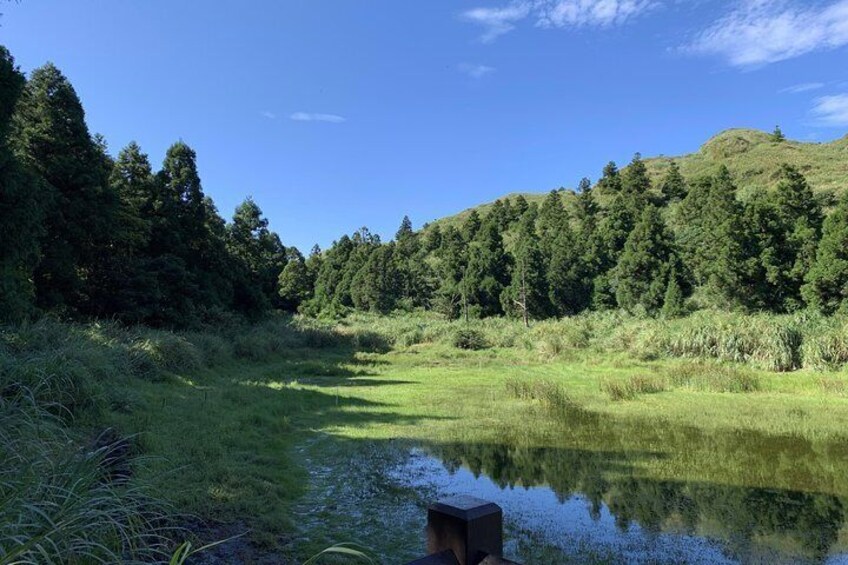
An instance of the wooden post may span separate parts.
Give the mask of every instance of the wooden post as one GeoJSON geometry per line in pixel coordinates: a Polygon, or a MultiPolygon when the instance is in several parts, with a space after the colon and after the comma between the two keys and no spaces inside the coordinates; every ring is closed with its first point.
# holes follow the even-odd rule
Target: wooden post
{"type": "Polygon", "coordinates": [[[470,496],[459,495],[434,503],[428,509],[427,542],[429,554],[438,554],[448,550],[452,551],[459,565],[478,565],[488,556],[500,558],[503,552],[503,517],[501,508],[496,504],[470,496]]]}

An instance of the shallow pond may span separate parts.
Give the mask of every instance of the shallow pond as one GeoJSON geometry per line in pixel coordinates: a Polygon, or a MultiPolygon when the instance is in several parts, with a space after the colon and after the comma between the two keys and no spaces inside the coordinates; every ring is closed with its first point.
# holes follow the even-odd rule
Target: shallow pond
{"type": "Polygon", "coordinates": [[[644,563],[784,563],[811,562],[848,563],[846,468],[848,450],[843,442],[817,443],[798,438],[739,431],[703,431],[690,428],[675,428],[662,422],[610,422],[588,413],[566,414],[554,427],[501,430],[497,441],[432,444],[413,449],[405,462],[391,472],[393,479],[405,485],[432,488],[441,495],[469,494],[498,503],[504,509],[510,541],[506,549],[511,557],[529,559],[517,540],[531,538],[535,544],[554,548],[544,562],[578,560],[644,563]]]}

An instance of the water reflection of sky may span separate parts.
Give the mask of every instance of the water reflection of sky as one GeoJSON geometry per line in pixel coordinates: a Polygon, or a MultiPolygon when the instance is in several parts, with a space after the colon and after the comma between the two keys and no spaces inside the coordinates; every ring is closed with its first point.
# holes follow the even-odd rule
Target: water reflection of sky
{"type": "MultiPolygon", "coordinates": [[[[394,479],[404,484],[434,489],[440,495],[469,494],[497,503],[503,508],[508,528],[519,528],[531,532],[535,539],[559,548],[566,554],[596,553],[599,557],[613,556],[616,561],[631,563],[690,563],[694,564],[755,563],[793,563],[809,561],[786,550],[748,540],[741,555],[738,547],[732,549],[726,540],[710,539],[666,527],[661,532],[646,530],[634,521],[623,526],[606,504],[595,505],[583,494],[562,497],[546,486],[500,486],[483,473],[477,476],[467,468],[443,463],[441,459],[416,448],[404,464],[392,472],[394,479]]],[[[827,565],[848,564],[848,554],[828,556],[827,565]]],[[[513,559],[518,557],[514,540],[505,547],[513,559]]]]}

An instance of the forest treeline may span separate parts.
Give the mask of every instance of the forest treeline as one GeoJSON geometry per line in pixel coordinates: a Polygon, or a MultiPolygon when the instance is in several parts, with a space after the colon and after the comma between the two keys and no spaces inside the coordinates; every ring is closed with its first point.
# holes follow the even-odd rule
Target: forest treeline
{"type": "Polygon", "coordinates": [[[283,245],[251,198],[244,201],[227,224],[202,189],[193,149],[179,140],[168,149],[160,170],[154,172],[149,159],[134,142],[111,158],[102,137],[90,134],[80,101],[68,79],[51,63],[33,71],[27,80],[17,68],[8,50],[0,47],[0,294],[0,320],[18,321],[43,311],[72,316],[102,317],[157,326],[185,326],[239,314],[252,318],[274,307],[287,307],[277,292],[277,278],[295,250],[283,245]]]}
{"type": "MultiPolygon", "coordinates": [[[[496,201],[483,218],[473,209],[459,226],[435,224],[415,233],[406,217],[392,242],[384,244],[366,229],[341,238],[326,252],[309,257],[304,266],[288,264],[281,277],[283,293],[308,313],[341,313],[349,308],[387,312],[397,308],[422,307],[438,311],[451,318],[507,315],[531,319],[573,315],[582,311],[620,308],[636,313],[674,317],[698,308],[785,312],[811,307],[829,315],[846,306],[848,291],[848,195],[834,203],[832,195],[814,193],[799,170],[783,164],[775,191],[758,191],[742,202],[730,173],[723,166],[715,175],[687,180],[673,161],[658,183],[652,182],[639,154],[622,171],[609,162],[596,185],[584,178],[577,191],[552,191],[539,206],[521,197],[496,201]]],[[[785,142],[777,129],[771,142],[785,142]]]]}
{"type": "MultiPolygon", "coordinates": [[[[282,243],[251,198],[244,201],[227,223],[202,189],[194,151],[181,140],[169,148],[158,172],[135,142],[111,158],[102,137],[89,133],[80,101],[68,79],[50,63],[23,77],[6,48],[0,50],[0,320],[18,321],[45,311],[158,326],[185,326],[237,316],[256,317],[274,308],[316,315],[341,315],[352,309],[385,313],[398,309],[430,309],[451,318],[508,315],[528,320],[577,314],[582,311],[621,308],[632,312],[671,317],[702,307],[782,312],[811,307],[829,315],[848,305],[848,191],[836,203],[831,196],[814,193],[799,170],[784,164],[775,191],[757,191],[742,200],[726,167],[711,176],[686,179],[673,161],[662,179],[653,183],[639,154],[623,170],[609,162],[597,184],[584,179],[576,191],[552,191],[540,205],[519,197],[496,201],[484,217],[473,210],[459,226],[433,225],[416,232],[406,216],[392,241],[385,242],[365,228],[339,238],[327,251],[314,248],[308,257],[282,243]]],[[[786,142],[777,130],[772,143],[786,142]]]]}

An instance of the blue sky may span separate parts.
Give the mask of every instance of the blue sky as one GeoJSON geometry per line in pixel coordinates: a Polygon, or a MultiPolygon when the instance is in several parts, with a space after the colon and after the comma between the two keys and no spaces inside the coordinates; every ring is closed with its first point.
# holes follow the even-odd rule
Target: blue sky
{"type": "Polygon", "coordinates": [[[71,80],[83,101],[91,130],[105,135],[114,154],[131,140],[138,141],[157,167],[170,143],[180,138],[196,149],[204,187],[226,218],[245,196],[253,195],[285,242],[307,250],[316,242],[323,245],[364,225],[390,239],[405,213],[416,225],[514,191],[542,191],[576,184],[583,175],[595,179],[608,159],[624,164],[638,151],[647,156],[695,151],[710,136],[728,127],[782,128],[791,138],[813,141],[830,141],[848,130],[848,0],[463,0],[459,1],[339,0],[221,2],[191,1],[24,0],[2,6],[0,41],[9,47],[24,72],[52,60],[71,80]]]}

